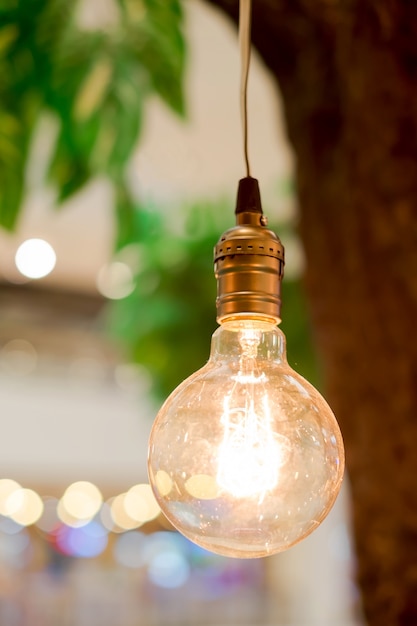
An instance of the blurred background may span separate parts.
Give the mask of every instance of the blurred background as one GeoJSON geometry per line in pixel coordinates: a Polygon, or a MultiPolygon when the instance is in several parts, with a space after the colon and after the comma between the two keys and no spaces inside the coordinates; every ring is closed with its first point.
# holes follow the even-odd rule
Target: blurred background
{"type": "MultiPolygon", "coordinates": [[[[0,9],[0,89],[4,105],[0,107],[0,182],[8,185],[0,200],[3,227],[0,233],[0,625],[5,626],[77,626],[194,624],[219,625],[358,626],[362,623],[349,525],[349,497],[347,484],[327,520],[312,536],[285,554],[254,561],[226,559],[207,553],[176,534],[160,514],[147,485],[146,450],[151,423],[163,399],[179,382],[207,361],[215,319],[215,287],[211,252],[221,232],[232,225],[237,180],[244,174],[239,109],[239,55],[236,33],[221,15],[199,0],[178,3],[84,0],[70,8],[58,0],[4,3],[0,9]]],[[[249,96],[250,150],[254,173],[260,180],[264,210],[286,247],[283,329],[288,337],[289,362],[320,388],[320,374],[310,343],[309,322],[300,286],[304,260],[297,234],[297,201],[294,191],[294,160],[284,129],[278,93],[255,52],[252,59],[249,96]]]]}

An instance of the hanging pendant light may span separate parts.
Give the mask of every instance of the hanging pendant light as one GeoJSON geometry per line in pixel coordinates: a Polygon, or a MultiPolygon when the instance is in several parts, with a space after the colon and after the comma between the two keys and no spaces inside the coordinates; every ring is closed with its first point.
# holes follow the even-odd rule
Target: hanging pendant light
{"type": "Polygon", "coordinates": [[[280,294],[284,263],[284,249],[278,237],[269,229],[262,211],[258,182],[250,174],[247,145],[247,115],[246,98],[250,51],[251,0],[240,0],[240,34],[242,65],[241,97],[246,175],[239,184],[236,208],[236,225],[223,234],[215,248],[214,259],[218,290],[217,301],[217,320],[220,325],[213,335],[209,362],[172,391],[157,416],[150,435],[148,466],[150,482],[159,505],[170,522],[184,535],[199,545],[221,555],[246,558],[267,556],[290,548],[311,533],[328,514],[341,487],[344,469],[344,450],[340,430],[331,409],[318,391],[288,365],[286,358],[285,337],[279,328],[281,301],[280,294]]]}

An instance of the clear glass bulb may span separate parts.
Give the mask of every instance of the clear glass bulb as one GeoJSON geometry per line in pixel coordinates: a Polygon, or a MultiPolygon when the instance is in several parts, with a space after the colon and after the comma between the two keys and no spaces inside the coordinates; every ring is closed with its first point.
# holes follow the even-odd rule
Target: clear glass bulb
{"type": "Polygon", "coordinates": [[[170,522],[183,534],[198,545],[222,555],[245,558],[266,556],[289,548],[311,533],[328,514],[340,489],[344,468],[344,452],[341,434],[334,415],[323,397],[302,377],[289,366],[286,359],[284,334],[273,322],[245,319],[225,322],[213,334],[210,358],[207,364],[183,382],[168,398],[157,415],[150,437],[148,466],[150,481],[159,505],[170,522]]]}

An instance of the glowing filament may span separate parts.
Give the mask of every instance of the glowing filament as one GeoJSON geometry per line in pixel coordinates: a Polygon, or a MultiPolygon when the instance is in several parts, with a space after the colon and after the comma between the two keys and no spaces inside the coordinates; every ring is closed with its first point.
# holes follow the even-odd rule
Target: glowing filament
{"type": "Polygon", "coordinates": [[[260,413],[256,412],[252,398],[244,408],[234,408],[230,406],[231,398],[226,396],[224,403],[224,412],[222,418],[225,430],[225,436],[219,451],[219,459],[217,481],[222,488],[236,497],[262,496],[268,491],[274,488],[278,482],[279,468],[282,463],[282,454],[279,443],[275,441],[271,426],[268,399],[264,394],[260,413]]]}

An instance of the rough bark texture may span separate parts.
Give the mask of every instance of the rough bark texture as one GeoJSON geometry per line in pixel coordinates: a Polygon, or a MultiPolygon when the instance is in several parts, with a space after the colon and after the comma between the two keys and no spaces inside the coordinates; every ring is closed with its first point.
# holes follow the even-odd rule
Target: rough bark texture
{"type": "MultiPolygon", "coordinates": [[[[353,498],[354,528],[358,559],[358,580],[362,591],[365,614],[370,626],[417,625],[417,184],[417,2],[413,0],[347,0],[253,0],[253,42],[274,75],[283,96],[289,135],[296,153],[301,230],[308,262],[306,279],[318,348],[324,366],[327,395],[343,429],[353,498]]],[[[211,0],[237,20],[237,0],[211,0]]]]}

